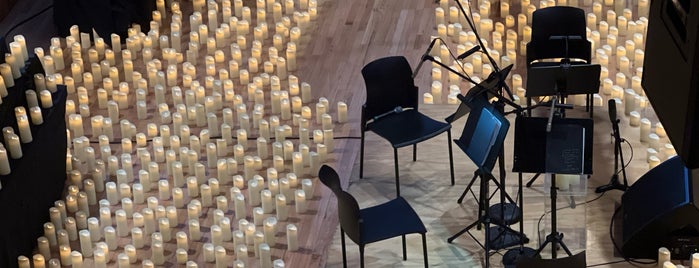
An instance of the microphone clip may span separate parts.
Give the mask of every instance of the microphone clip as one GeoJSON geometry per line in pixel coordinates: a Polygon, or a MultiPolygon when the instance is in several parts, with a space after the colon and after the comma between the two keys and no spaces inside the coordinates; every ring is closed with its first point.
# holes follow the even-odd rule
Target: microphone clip
{"type": "Polygon", "coordinates": [[[388,111],[373,117],[373,120],[376,121],[378,121],[377,120],[392,114],[397,114],[402,112],[403,110],[404,109],[400,106],[397,106],[393,109],[388,111]]]}

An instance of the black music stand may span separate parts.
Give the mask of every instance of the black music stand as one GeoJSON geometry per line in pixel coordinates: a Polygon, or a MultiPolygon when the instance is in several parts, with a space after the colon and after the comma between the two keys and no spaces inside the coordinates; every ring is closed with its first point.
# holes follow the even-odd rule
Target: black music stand
{"type": "Polygon", "coordinates": [[[529,173],[552,173],[550,193],[551,205],[551,223],[552,229],[550,234],[546,236],[546,240],[537,251],[537,255],[545,248],[548,243],[552,243],[552,258],[555,259],[557,245],[561,246],[570,257],[572,254],[563,241],[563,234],[558,232],[557,227],[556,210],[557,188],[554,174],[592,174],[592,147],[593,123],[591,119],[554,118],[550,132],[546,130],[549,118],[518,117],[515,126],[515,145],[513,171],[529,173]]]}
{"type": "MultiPolygon", "coordinates": [[[[571,94],[591,94],[598,93],[600,84],[599,77],[601,68],[600,65],[563,63],[559,65],[531,67],[528,70],[527,90],[526,95],[527,98],[542,96],[554,96],[554,101],[551,102],[551,111],[548,124],[550,127],[553,116],[556,112],[555,108],[559,108],[558,117],[565,118],[565,108],[572,109],[572,105],[560,104],[556,103],[559,97],[564,97],[571,94]]],[[[528,181],[526,186],[530,188],[539,175],[538,173],[528,181]]]]}
{"type": "MultiPolygon", "coordinates": [[[[518,244],[524,238],[522,234],[511,229],[501,222],[493,220],[489,211],[489,182],[496,179],[491,173],[500,154],[510,123],[494,106],[486,102],[474,101],[461,137],[454,140],[458,147],[479,167],[475,174],[481,178],[480,183],[479,218],[475,221],[448,239],[450,243],[460,235],[467,232],[475,239],[469,230],[483,223],[485,227],[485,242],[482,244],[476,240],[486,251],[486,268],[489,264],[490,250],[503,248],[518,244]],[[491,227],[491,222],[497,226],[491,227]],[[484,214],[480,215],[482,210],[484,214]]],[[[463,101],[466,97],[460,96],[463,101]]]]}
{"type": "Polygon", "coordinates": [[[530,67],[528,70],[528,75],[526,97],[548,96],[561,95],[590,94],[598,93],[600,84],[599,80],[601,68],[600,65],[594,64],[560,64],[562,65],[530,67]]]}

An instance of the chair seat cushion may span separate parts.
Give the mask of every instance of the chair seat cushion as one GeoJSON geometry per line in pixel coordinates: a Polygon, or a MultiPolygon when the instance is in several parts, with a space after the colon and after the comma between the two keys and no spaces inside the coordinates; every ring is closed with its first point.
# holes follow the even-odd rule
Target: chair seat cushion
{"type": "Polygon", "coordinates": [[[367,129],[372,131],[390,142],[394,148],[398,148],[418,143],[425,140],[429,139],[450,129],[451,125],[445,122],[439,122],[421,113],[415,109],[411,109],[398,113],[389,115],[379,119],[367,125],[367,129]]]}
{"type": "Polygon", "coordinates": [[[367,208],[360,210],[360,216],[362,220],[361,229],[361,243],[366,244],[406,234],[417,233],[425,233],[426,229],[420,218],[411,206],[401,196],[395,199],[377,206],[367,208]]]}

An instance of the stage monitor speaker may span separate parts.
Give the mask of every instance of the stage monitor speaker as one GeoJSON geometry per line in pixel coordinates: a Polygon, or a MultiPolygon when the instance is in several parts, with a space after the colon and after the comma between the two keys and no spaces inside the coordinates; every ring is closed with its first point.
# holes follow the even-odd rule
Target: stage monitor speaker
{"type": "Polygon", "coordinates": [[[699,171],[687,169],[679,157],[675,156],[662,163],[649,171],[631,186],[622,196],[623,216],[623,243],[622,250],[625,257],[636,258],[657,259],[657,252],[660,247],[666,247],[671,251],[673,259],[689,259],[690,255],[699,249],[699,209],[695,202],[699,195],[699,183],[694,182],[694,178],[699,179],[699,171]]]}
{"type": "Polygon", "coordinates": [[[651,3],[645,49],[642,84],[645,92],[653,108],[664,127],[670,140],[674,146],[678,154],[689,168],[699,168],[699,139],[694,138],[699,134],[699,1],[687,0],[655,0],[651,3]]]}

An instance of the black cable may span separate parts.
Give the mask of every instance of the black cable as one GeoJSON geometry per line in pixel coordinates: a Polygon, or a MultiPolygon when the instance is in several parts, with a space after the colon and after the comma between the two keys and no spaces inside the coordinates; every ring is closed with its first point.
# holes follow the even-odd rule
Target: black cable
{"type": "Polygon", "coordinates": [[[53,8],[53,4],[50,4],[50,5],[40,11],[21,21],[10,28],[3,36],[3,38],[6,38],[13,30],[27,22],[35,18],[41,14],[47,11],[52,8],[53,8]]]}
{"type": "Polygon", "coordinates": [[[613,235],[613,231],[614,221],[617,214],[621,209],[621,205],[615,209],[615,210],[610,221],[609,230],[609,232],[610,238],[615,248],[621,255],[621,256],[625,261],[634,266],[639,267],[641,267],[635,264],[656,264],[657,262],[658,261],[648,262],[638,261],[627,257],[625,256],[616,242],[613,235]]]}
{"type": "MultiPolygon", "coordinates": [[[[339,137],[334,137],[334,140],[349,139],[361,139],[361,137],[353,136],[341,136],[339,137]]],[[[121,144],[121,141],[110,141],[109,144],[121,144]]],[[[214,137],[210,137],[210,139],[218,139],[223,138],[220,136],[216,136],[214,137]]],[[[91,140],[88,143],[95,144],[99,143],[99,141],[95,141],[91,140]]],[[[286,137],[286,139],[299,139],[299,137],[286,137]]],[[[259,137],[251,137],[247,139],[250,140],[255,140],[259,137]]],[[[152,142],[152,139],[147,139],[146,142],[148,143],[152,142]]],[[[276,138],[274,137],[270,137],[270,140],[274,140],[276,138]]],[[[132,143],[137,141],[129,139],[132,143]]],[[[232,137],[232,139],[237,140],[237,137],[232,137]]]]}
{"type": "Polygon", "coordinates": [[[624,143],[625,142],[626,142],[630,149],[630,157],[626,164],[622,166],[622,169],[616,171],[617,176],[621,171],[626,169],[630,164],[634,156],[634,153],[632,145],[626,139],[622,139],[624,143]]]}
{"type": "Polygon", "coordinates": [[[585,266],[588,267],[594,267],[613,264],[624,262],[626,261],[624,260],[616,260],[618,261],[613,261],[602,263],[585,266]]]}

